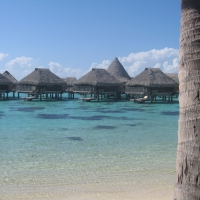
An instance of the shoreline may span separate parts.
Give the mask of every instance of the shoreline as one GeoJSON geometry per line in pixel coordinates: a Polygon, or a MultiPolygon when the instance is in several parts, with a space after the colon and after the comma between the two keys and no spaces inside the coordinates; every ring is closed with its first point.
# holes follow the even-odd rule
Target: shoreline
{"type": "Polygon", "coordinates": [[[108,200],[169,200],[173,198],[174,187],[170,186],[165,188],[148,188],[142,187],[138,185],[132,186],[114,187],[109,187],[105,186],[102,188],[94,187],[93,189],[92,186],[83,188],[80,185],[79,187],[75,186],[74,187],[68,186],[58,187],[54,186],[50,187],[45,187],[33,186],[29,187],[25,186],[25,187],[21,186],[17,188],[13,188],[10,184],[10,187],[1,187],[0,192],[0,199],[5,200],[12,199],[29,200],[27,199],[36,200],[45,200],[49,199],[54,200],[108,200]],[[71,187],[71,189],[68,188],[71,187]]]}

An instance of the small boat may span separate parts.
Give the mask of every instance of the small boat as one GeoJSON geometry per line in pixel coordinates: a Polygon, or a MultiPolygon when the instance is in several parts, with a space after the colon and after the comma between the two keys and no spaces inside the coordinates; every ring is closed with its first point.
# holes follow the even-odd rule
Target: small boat
{"type": "Polygon", "coordinates": [[[139,99],[134,99],[134,102],[137,103],[143,103],[147,100],[143,98],[137,98],[139,99]]]}
{"type": "Polygon", "coordinates": [[[27,96],[22,99],[26,100],[31,101],[34,99],[38,99],[38,94],[39,90],[38,90],[34,92],[31,92],[28,94],[32,96],[27,96]]]}
{"type": "Polygon", "coordinates": [[[22,99],[26,100],[31,101],[34,99],[38,99],[38,97],[37,96],[33,96],[31,97],[25,97],[22,99]]]}
{"type": "Polygon", "coordinates": [[[92,100],[96,100],[96,98],[89,98],[83,97],[85,98],[80,98],[78,99],[82,100],[86,102],[90,102],[92,100]]]}
{"type": "Polygon", "coordinates": [[[129,101],[134,101],[136,103],[144,103],[147,99],[148,101],[148,96],[146,96],[142,98],[132,99],[129,101]]]}

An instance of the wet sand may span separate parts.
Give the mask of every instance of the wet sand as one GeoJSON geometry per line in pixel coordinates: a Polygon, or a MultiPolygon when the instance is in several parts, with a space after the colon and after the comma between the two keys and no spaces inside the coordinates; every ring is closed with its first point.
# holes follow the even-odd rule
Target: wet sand
{"type": "Polygon", "coordinates": [[[16,200],[20,199],[21,200],[45,200],[49,199],[54,200],[171,200],[173,197],[173,192],[174,190],[172,186],[168,188],[159,189],[147,188],[143,188],[136,186],[132,189],[128,186],[125,188],[117,188],[111,187],[99,188],[87,188],[89,187],[83,188],[77,187],[69,189],[70,188],[62,187],[40,188],[38,187],[26,187],[21,186],[21,187],[14,188],[10,187],[1,188],[0,193],[0,200],[9,200],[11,199],[16,200]]]}

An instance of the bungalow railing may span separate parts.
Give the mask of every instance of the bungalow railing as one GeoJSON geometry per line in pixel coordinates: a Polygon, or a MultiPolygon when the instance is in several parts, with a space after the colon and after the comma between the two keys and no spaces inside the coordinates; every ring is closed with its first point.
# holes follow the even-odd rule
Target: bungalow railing
{"type": "Polygon", "coordinates": [[[60,92],[64,92],[65,90],[65,88],[61,86],[39,86],[23,85],[17,85],[16,90],[19,92],[36,92],[34,91],[39,90],[41,94],[42,93],[44,93],[53,92],[51,91],[56,92],[54,91],[60,92]]]}
{"type": "Polygon", "coordinates": [[[36,89],[36,87],[35,86],[23,85],[17,85],[16,88],[16,90],[20,92],[25,91],[32,92],[30,91],[35,91],[36,89]]]}
{"type": "Polygon", "coordinates": [[[0,90],[5,91],[9,91],[7,92],[12,91],[12,85],[0,85],[0,90]]]}
{"type": "Polygon", "coordinates": [[[167,93],[165,94],[169,93],[173,93],[176,92],[176,88],[172,87],[159,87],[155,88],[148,88],[148,91],[152,93],[154,95],[158,94],[162,94],[167,93]]]}
{"type": "Polygon", "coordinates": [[[69,85],[68,88],[67,86],[65,90],[71,92],[73,92],[74,91],[74,87],[72,86],[70,87],[69,85]]]}
{"type": "Polygon", "coordinates": [[[139,94],[140,92],[140,94],[143,93],[147,92],[147,90],[143,87],[134,87],[126,86],[125,89],[125,93],[139,94]]]}
{"type": "Polygon", "coordinates": [[[73,90],[75,91],[73,92],[82,92],[91,93],[95,92],[95,88],[94,87],[86,86],[74,86],[73,90]]]}

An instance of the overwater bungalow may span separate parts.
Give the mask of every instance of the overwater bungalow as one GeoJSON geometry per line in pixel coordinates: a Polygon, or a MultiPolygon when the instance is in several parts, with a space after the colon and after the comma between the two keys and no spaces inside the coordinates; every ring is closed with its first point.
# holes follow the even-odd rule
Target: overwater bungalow
{"type": "Polygon", "coordinates": [[[70,98],[74,98],[74,91],[73,93],[74,89],[74,84],[77,80],[76,77],[65,77],[67,78],[62,78],[66,83],[67,84],[65,89],[66,89],[67,94],[68,92],[68,97],[70,98]]]}
{"type": "Polygon", "coordinates": [[[6,70],[2,75],[6,77],[8,79],[13,83],[12,88],[13,97],[15,97],[16,87],[18,82],[16,78],[14,77],[6,70]]]}
{"type": "MultiPolygon", "coordinates": [[[[179,81],[178,74],[176,73],[166,73],[166,75],[173,79],[179,86],[179,81]]],[[[179,87],[177,87],[177,89],[176,93],[179,94],[179,87]]]]}
{"type": "Polygon", "coordinates": [[[62,95],[65,90],[66,82],[50,71],[49,69],[45,68],[35,68],[35,70],[18,82],[17,88],[18,96],[18,98],[20,93],[24,93],[28,95],[29,96],[24,99],[30,100],[40,98],[41,101],[43,97],[47,99],[48,97],[58,99],[62,99],[62,95]]]}
{"type": "Polygon", "coordinates": [[[178,74],[176,73],[166,73],[166,75],[173,79],[173,80],[179,84],[178,74]]]}
{"type": "Polygon", "coordinates": [[[92,70],[82,77],[75,82],[74,87],[74,92],[83,95],[85,99],[87,95],[90,95],[91,100],[92,99],[96,99],[99,101],[100,98],[109,98],[114,97],[112,98],[117,99],[119,94],[120,94],[121,90],[120,86],[123,84],[117,79],[109,73],[104,69],[93,68],[92,70]]]}
{"type": "Polygon", "coordinates": [[[7,78],[1,74],[0,75],[0,99],[8,99],[8,95],[10,91],[11,92],[12,91],[13,83],[12,81],[11,81],[7,78]]]}
{"type": "Polygon", "coordinates": [[[158,68],[145,68],[145,70],[135,77],[130,81],[126,83],[125,93],[129,95],[129,97],[144,96],[148,95],[148,97],[152,100],[150,101],[156,100],[156,96],[160,96],[164,100],[166,100],[166,96],[171,103],[173,95],[177,94],[178,83],[164,73],[158,68]]]}
{"type": "Polygon", "coordinates": [[[121,91],[123,93],[125,93],[125,84],[132,79],[130,78],[132,77],[130,77],[125,69],[118,59],[119,58],[115,58],[111,64],[109,66],[107,70],[110,74],[116,78],[121,82],[122,82],[121,91]]]}
{"type": "Polygon", "coordinates": [[[118,59],[119,58],[115,58],[111,64],[109,66],[107,70],[110,74],[119,80],[123,83],[125,84],[126,83],[131,80],[131,77],[130,77],[125,69],[118,59]]]}

